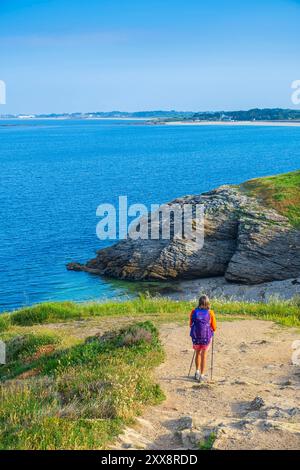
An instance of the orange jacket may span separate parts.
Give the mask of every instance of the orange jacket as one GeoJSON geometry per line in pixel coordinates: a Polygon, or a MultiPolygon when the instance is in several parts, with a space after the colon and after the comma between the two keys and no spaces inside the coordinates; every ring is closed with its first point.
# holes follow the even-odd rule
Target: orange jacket
{"type": "MultiPolygon", "coordinates": [[[[209,311],[210,317],[210,325],[213,331],[216,331],[216,320],[214,311],[210,309],[209,311]]],[[[192,312],[190,314],[190,328],[192,325],[192,316],[194,312],[194,310],[192,310],[192,312]]]]}

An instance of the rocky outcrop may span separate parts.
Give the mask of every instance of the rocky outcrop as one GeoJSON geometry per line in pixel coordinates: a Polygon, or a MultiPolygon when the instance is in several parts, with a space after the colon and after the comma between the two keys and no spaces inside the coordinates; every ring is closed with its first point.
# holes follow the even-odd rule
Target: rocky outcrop
{"type": "Polygon", "coordinates": [[[130,280],[160,280],[205,278],[213,276],[224,276],[227,281],[251,284],[299,277],[300,272],[300,231],[290,225],[287,219],[273,210],[262,206],[256,199],[249,197],[241,191],[239,187],[223,186],[210,192],[194,196],[188,196],[174,200],[171,204],[177,203],[182,207],[186,204],[203,204],[205,208],[205,216],[204,229],[205,233],[204,246],[200,248],[195,241],[173,237],[169,240],[124,240],[108,248],[98,251],[96,258],[89,261],[84,265],[70,262],[67,269],[82,270],[101,275],[130,280]]]}
{"type": "Polygon", "coordinates": [[[300,297],[300,277],[277,281],[265,282],[257,284],[248,284],[236,282],[230,282],[225,280],[224,276],[213,277],[183,281],[163,284],[153,286],[153,293],[148,285],[148,289],[152,295],[164,295],[175,300],[196,300],[200,292],[205,292],[209,297],[227,300],[234,300],[252,302],[254,301],[267,302],[278,300],[288,300],[300,297]]]}
{"type": "Polygon", "coordinates": [[[223,450],[232,448],[238,448],[240,443],[241,449],[256,436],[268,432],[270,439],[276,442],[276,438],[280,437],[281,433],[289,436],[291,443],[299,443],[300,429],[299,419],[300,413],[300,408],[296,407],[286,407],[273,403],[266,405],[264,401],[261,397],[256,397],[245,410],[243,417],[215,419],[208,423],[205,420],[190,418],[190,422],[179,432],[182,444],[185,449],[206,449],[223,450]]]}

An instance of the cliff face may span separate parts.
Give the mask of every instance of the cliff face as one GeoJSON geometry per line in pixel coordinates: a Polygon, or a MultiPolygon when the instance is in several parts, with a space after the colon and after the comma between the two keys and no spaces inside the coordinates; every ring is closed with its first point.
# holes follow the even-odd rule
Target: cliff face
{"type": "Polygon", "coordinates": [[[183,197],[172,202],[180,205],[202,203],[205,207],[205,234],[204,245],[202,249],[192,240],[181,240],[174,238],[170,240],[124,240],[108,248],[98,251],[97,257],[82,265],[70,262],[67,269],[80,270],[121,279],[140,280],[192,279],[223,275],[229,281],[253,284],[275,280],[281,280],[299,276],[300,272],[300,230],[290,225],[288,219],[274,210],[261,205],[258,200],[243,193],[239,187],[223,186],[215,190],[201,195],[183,197]]]}

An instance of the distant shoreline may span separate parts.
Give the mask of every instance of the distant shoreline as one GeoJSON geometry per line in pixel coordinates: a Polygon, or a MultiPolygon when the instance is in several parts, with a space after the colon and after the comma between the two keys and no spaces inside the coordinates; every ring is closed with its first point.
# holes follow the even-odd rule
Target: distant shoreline
{"type": "Polygon", "coordinates": [[[120,110],[83,112],[41,113],[26,113],[0,114],[0,119],[41,120],[102,120],[147,121],[151,124],[172,125],[258,125],[264,125],[289,126],[296,126],[300,125],[300,109],[266,108],[254,108],[249,110],[213,111],[181,111],[160,109],[156,109],[132,111],[120,111],[120,110]]]}
{"type": "Polygon", "coordinates": [[[300,127],[300,121],[293,121],[295,122],[287,121],[186,121],[188,122],[182,121],[168,121],[161,124],[172,126],[180,125],[181,126],[240,126],[266,126],[289,127],[300,127]]]}
{"type": "Polygon", "coordinates": [[[125,117],[97,117],[83,118],[77,117],[79,118],[61,117],[34,117],[30,118],[10,117],[9,118],[0,116],[0,122],[3,121],[17,121],[21,122],[36,121],[36,120],[40,121],[44,120],[67,121],[85,121],[108,120],[114,120],[135,121],[150,121],[157,118],[155,118],[125,117]]]}
{"type": "Polygon", "coordinates": [[[43,117],[21,118],[16,117],[14,118],[5,118],[0,116],[0,127],[1,125],[1,121],[18,121],[20,124],[26,122],[33,121],[83,121],[81,122],[90,121],[135,121],[148,123],[152,125],[173,126],[251,126],[288,127],[300,127],[300,121],[160,121],[156,118],[130,117],[99,117],[81,118],[59,117],[43,117]]]}

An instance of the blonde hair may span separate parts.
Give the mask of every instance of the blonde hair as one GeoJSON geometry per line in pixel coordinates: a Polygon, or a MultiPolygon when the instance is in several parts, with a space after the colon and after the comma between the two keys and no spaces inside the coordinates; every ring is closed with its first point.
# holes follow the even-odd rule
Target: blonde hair
{"type": "Polygon", "coordinates": [[[202,295],[201,297],[200,295],[199,301],[198,308],[202,308],[201,307],[207,310],[211,309],[210,308],[210,301],[208,296],[206,295],[202,295]]]}

